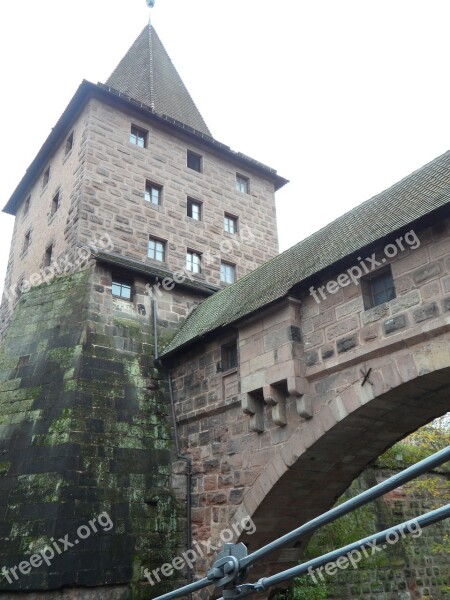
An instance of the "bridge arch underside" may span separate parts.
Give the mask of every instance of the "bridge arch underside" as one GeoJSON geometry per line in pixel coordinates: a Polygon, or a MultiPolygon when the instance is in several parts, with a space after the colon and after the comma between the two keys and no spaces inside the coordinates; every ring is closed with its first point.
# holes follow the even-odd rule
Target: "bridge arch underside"
{"type": "MultiPolygon", "coordinates": [[[[292,437],[282,452],[284,461],[288,468],[266,494],[252,515],[256,528],[256,533],[242,540],[247,543],[250,552],[330,509],[355,478],[374,460],[395,443],[432,420],[450,411],[450,368],[448,367],[421,376],[381,394],[359,407],[328,429],[326,411],[320,412],[314,416],[316,436],[321,435],[312,443],[292,437]],[[308,447],[301,452],[302,443],[308,447]]],[[[288,568],[297,564],[307,540],[303,540],[297,547],[286,548],[252,569],[249,577],[250,581],[288,568]]],[[[309,433],[305,427],[299,431],[298,438],[309,433]]]]}

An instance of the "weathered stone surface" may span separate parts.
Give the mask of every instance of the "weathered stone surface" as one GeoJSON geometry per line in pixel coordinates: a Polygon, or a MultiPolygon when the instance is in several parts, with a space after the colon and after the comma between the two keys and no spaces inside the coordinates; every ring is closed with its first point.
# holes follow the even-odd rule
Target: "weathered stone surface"
{"type": "Polygon", "coordinates": [[[416,322],[421,322],[427,319],[433,318],[439,314],[439,310],[436,303],[431,303],[421,307],[413,312],[413,317],[416,322]]]}
{"type": "Polygon", "coordinates": [[[388,315],[390,311],[388,303],[384,303],[367,310],[363,312],[361,318],[363,325],[368,325],[384,318],[388,315]]]}
{"type": "Polygon", "coordinates": [[[398,330],[406,327],[406,319],[405,315],[399,315],[384,322],[383,326],[385,334],[389,334],[398,330]]]}
{"type": "Polygon", "coordinates": [[[337,349],[338,353],[344,353],[357,346],[358,343],[356,334],[352,336],[348,337],[337,341],[337,349]]]}
{"type": "Polygon", "coordinates": [[[402,311],[407,309],[420,303],[420,293],[418,290],[414,290],[409,293],[398,297],[389,302],[392,314],[394,315],[402,311]]]}

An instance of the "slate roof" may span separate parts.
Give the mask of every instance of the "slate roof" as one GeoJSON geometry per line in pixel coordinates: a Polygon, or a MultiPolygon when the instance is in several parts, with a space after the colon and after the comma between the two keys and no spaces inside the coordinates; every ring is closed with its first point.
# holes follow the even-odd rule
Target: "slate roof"
{"type": "Polygon", "coordinates": [[[259,267],[254,271],[206,300],[191,314],[162,355],[167,355],[220,328],[225,327],[286,296],[292,288],[346,257],[408,225],[450,202],[450,150],[386,190],[363,203],[289,249],[259,267]]]}
{"type": "Polygon", "coordinates": [[[143,30],[106,82],[107,86],[115,89],[148,106],[159,115],[166,115],[203,133],[211,135],[209,130],[152,25],[148,25],[143,30]]]}

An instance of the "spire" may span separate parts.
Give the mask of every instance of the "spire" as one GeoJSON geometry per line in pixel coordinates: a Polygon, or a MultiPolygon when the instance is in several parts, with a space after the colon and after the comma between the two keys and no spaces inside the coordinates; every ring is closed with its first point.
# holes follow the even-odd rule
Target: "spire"
{"type": "Polygon", "coordinates": [[[145,27],[132,46],[108,79],[106,85],[131,97],[150,107],[156,114],[165,115],[177,120],[207,135],[211,135],[208,128],[160,40],[153,26],[150,24],[145,27]]]}

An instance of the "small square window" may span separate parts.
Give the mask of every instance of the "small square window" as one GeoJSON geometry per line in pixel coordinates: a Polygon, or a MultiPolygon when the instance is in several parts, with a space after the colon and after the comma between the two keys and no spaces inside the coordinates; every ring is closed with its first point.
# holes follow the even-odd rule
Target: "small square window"
{"type": "Polygon", "coordinates": [[[142,148],[147,148],[147,136],[148,132],[135,126],[131,126],[130,137],[130,142],[135,145],[142,148]]]}
{"type": "Polygon", "coordinates": [[[232,369],[236,369],[238,366],[238,355],[237,340],[235,340],[223,345],[221,348],[221,371],[228,371],[232,369]]]}
{"type": "Polygon", "coordinates": [[[148,251],[148,257],[154,260],[165,262],[165,241],[155,238],[149,236],[148,251]]]}
{"type": "Polygon", "coordinates": [[[236,266],[230,263],[221,262],[220,269],[220,276],[221,282],[230,284],[235,282],[236,278],[236,266]]]}
{"type": "Polygon", "coordinates": [[[240,192],[242,192],[248,194],[249,192],[249,178],[239,174],[237,174],[236,177],[236,189],[240,192]]]}
{"type": "Polygon", "coordinates": [[[195,220],[200,221],[202,220],[202,204],[199,202],[190,198],[188,198],[187,203],[187,216],[195,220]]]}
{"type": "Polygon", "coordinates": [[[47,248],[45,252],[44,259],[44,267],[48,267],[51,265],[53,250],[53,244],[50,244],[47,248]]]}
{"type": "Polygon", "coordinates": [[[31,202],[31,195],[29,195],[26,199],[24,203],[23,213],[23,217],[24,217],[28,214],[31,202]]]}
{"type": "Polygon", "coordinates": [[[45,171],[43,176],[43,180],[42,187],[45,188],[48,184],[50,177],[50,165],[45,171]]]}
{"type": "Polygon", "coordinates": [[[389,301],[396,297],[396,292],[391,271],[389,267],[388,269],[370,275],[361,279],[361,283],[363,295],[364,307],[367,310],[374,307],[389,301]]]}
{"type": "Polygon", "coordinates": [[[51,212],[51,216],[52,216],[56,213],[59,208],[60,204],[60,192],[58,191],[52,199],[51,212]]]}
{"type": "Polygon", "coordinates": [[[162,187],[150,181],[146,181],[145,191],[144,195],[144,199],[151,204],[156,205],[161,205],[162,187]]]}
{"type": "Polygon", "coordinates": [[[67,156],[71,151],[73,147],[74,141],[74,132],[71,132],[67,139],[66,138],[65,149],[65,155],[67,156]]]}
{"type": "Polygon", "coordinates": [[[24,240],[22,252],[24,253],[27,251],[31,244],[32,239],[32,235],[31,230],[28,230],[24,237],[24,240]]]}
{"type": "Polygon", "coordinates": [[[238,229],[238,219],[235,217],[231,215],[225,213],[224,218],[224,231],[228,233],[233,234],[237,233],[238,229]]]}
{"type": "Polygon", "coordinates": [[[188,150],[187,153],[187,167],[194,170],[198,172],[202,172],[202,159],[201,155],[199,155],[193,152],[188,150]]]}
{"type": "Polygon", "coordinates": [[[201,254],[194,251],[188,250],[186,256],[186,270],[199,274],[201,273],[201,254]]]}
{"type": "Polygon", "coordinates": [[[130,281],[119,277],[113,276],[112,281],[112,296],[120,298],[126,300],[132,300],[132,285],[130,281]]]}

